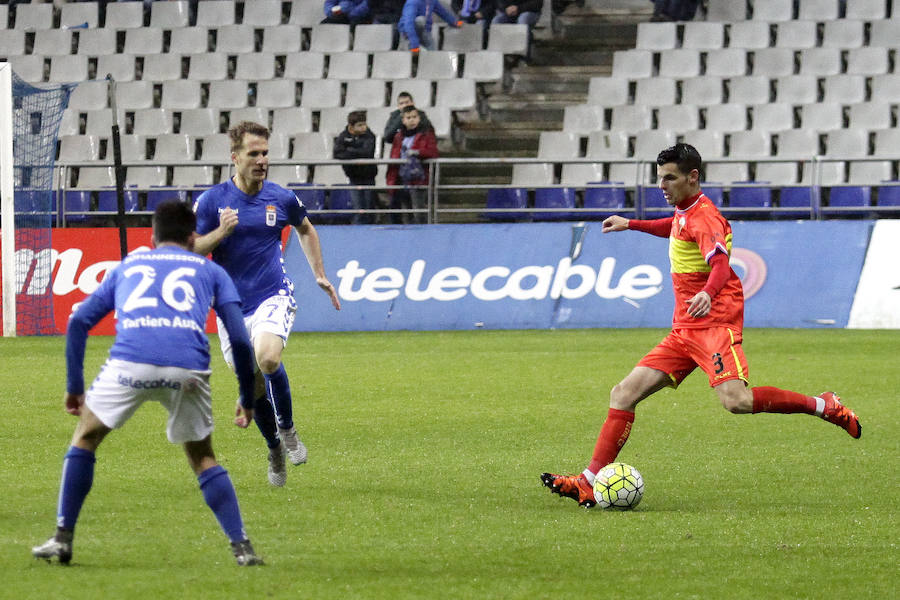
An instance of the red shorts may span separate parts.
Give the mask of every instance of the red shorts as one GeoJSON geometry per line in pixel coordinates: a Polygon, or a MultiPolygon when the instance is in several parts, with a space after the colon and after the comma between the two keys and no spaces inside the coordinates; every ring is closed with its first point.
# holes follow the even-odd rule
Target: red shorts
{"type": "Polygon", "coordinates": [[[672,380],[672,387],[676,387],[698,366],[706,373],[712,387],[729,380],[738,379],[748,382],[748,364],[741,345],[743,334],[726,327],[699,328],[684,328],[674,330],[653,349],[639,361],[638,366],[649,367],[667,373],[672,380]]]}

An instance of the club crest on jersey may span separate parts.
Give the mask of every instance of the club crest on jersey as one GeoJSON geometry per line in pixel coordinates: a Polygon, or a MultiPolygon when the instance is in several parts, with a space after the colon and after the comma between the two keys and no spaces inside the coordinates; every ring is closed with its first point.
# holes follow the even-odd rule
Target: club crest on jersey
{"type": "Polygon", "coordinates": [[[266,205],[266,224],[269,226],[275,226],[277,221],[277,213],[275,205],[266,205]]]}

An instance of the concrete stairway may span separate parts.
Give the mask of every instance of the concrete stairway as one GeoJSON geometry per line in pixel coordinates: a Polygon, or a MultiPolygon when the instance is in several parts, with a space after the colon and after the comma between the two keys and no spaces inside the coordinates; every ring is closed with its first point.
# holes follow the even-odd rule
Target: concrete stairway
{"type": "MultiPolygon", "coordinates": [[[[562,130],[564,107],[585,102],[591,77],[610,75],[613,51],[635,47],[637,23],[650,19],[653,4],[645,0],[596,0],[581,7],[570,5],[562,14],[553,16],[551,26],[536,29],[531,59],[510,62],[504,83],[488,90],[476,114],[464,115],[460,120],[453,143],[442,147],[442,156],[467,158],[536,157],[540,131],[562,130]]],[[[509,183],[513,165],[481,162],[444,166],[441,171],[441,183],[455,185],[509,183]]],[[[481,208],[485,203],[485,190],[441,190],[440,206],[481,208]]],[[[441,222],[461,222],[478,220],[478,214],[439,217],[441,222]]]]}

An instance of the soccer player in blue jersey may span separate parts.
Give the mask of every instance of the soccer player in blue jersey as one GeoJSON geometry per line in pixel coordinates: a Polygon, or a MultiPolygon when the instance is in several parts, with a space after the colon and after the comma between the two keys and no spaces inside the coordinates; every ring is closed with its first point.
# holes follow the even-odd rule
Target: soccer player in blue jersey
{"type": "MultiPolygon", "coordinates": [[[[194,250],[203,255],[211,252],[213,260],[222,266],[231,276],[241,297],[243,313],[259,370],[255,408],[255,421],[269,448],[268,481],[275,486],[283,486],[286,481],[285,453],[295,466],[307,461],[307,449],[299,438],[294,425],[290,384],[281,357],[292,327],[297,307],[293,294],[293,283],[285,272],[281,242],[282,230],[292,225],[298,233],[300,244],[320,288],[328,294],[335,310],[341,307],[337,292],[326,276],[318,234],[308,218],[306,209],[293,192],[267,180],[269,130],[263,125],[245,121],[233,126],[229,132],[235,174],[232,178],[205,191],[195,203],[198,237],[194,250]]],[[[221,345],[226,361],[233,365],[229,336],[220,328],[221,345]]]]}
{"type": "Polygon", "coordinates": [[[182,443],[202,493],[229,539],[238,565],[262,564],[245,533],[237,498],[227,471],[217,463],[211,444],[213,424],[209,377],[210,356],[205,324],[211,306],[229,332],[240,391],[240,425],[246,427],[253,418],[254,381],[251,348],[240,310],[240,297],[224,269],[192,251],[196,218],[189,205],[171,200],[159,205],[153,216],[153,250],[129,254],[73,312],[67,328],[66,349],[67,372],[66,411],[80,418],[64,461],[58,502],[56,534],[45,543],[32,549],[34,557],[67,563],[71,561],[74,530],[82,505],[92,486],[96,451],[105,436],[113,429],[122,427],[141,405],[149,401],[157,401],[168,410],[167,438],[173,443],[182,443]],[[107,362],[85,394],[83,367],[88,331],[114,309],[117,315],[116,338],[110,350],[107,362]]]}

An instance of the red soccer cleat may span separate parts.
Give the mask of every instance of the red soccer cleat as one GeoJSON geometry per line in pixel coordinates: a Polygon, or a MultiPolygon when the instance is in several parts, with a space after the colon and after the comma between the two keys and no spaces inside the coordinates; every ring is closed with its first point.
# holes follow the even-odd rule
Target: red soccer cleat
{"type": "Polygon", "coordinates": [[[587,508],[593,508],[596,504],[593,487],[587,480],[583,474],[576,476],[557,475],[549,473],[543,473],[541,476],[542,483],[554,493],[576,500],[580,506],[587,508]]]}
{"type": "Polygon", "coordinates": [[[828,391],[821,394],[817,397],[825,401],[825,406],[823,416],[825,420],[841,427],[846,430],[850,436],[858,440],[861,436],[861,426],[858,418],[853,411],[842,404],[839,397],[836,393],[828,391]]]}

